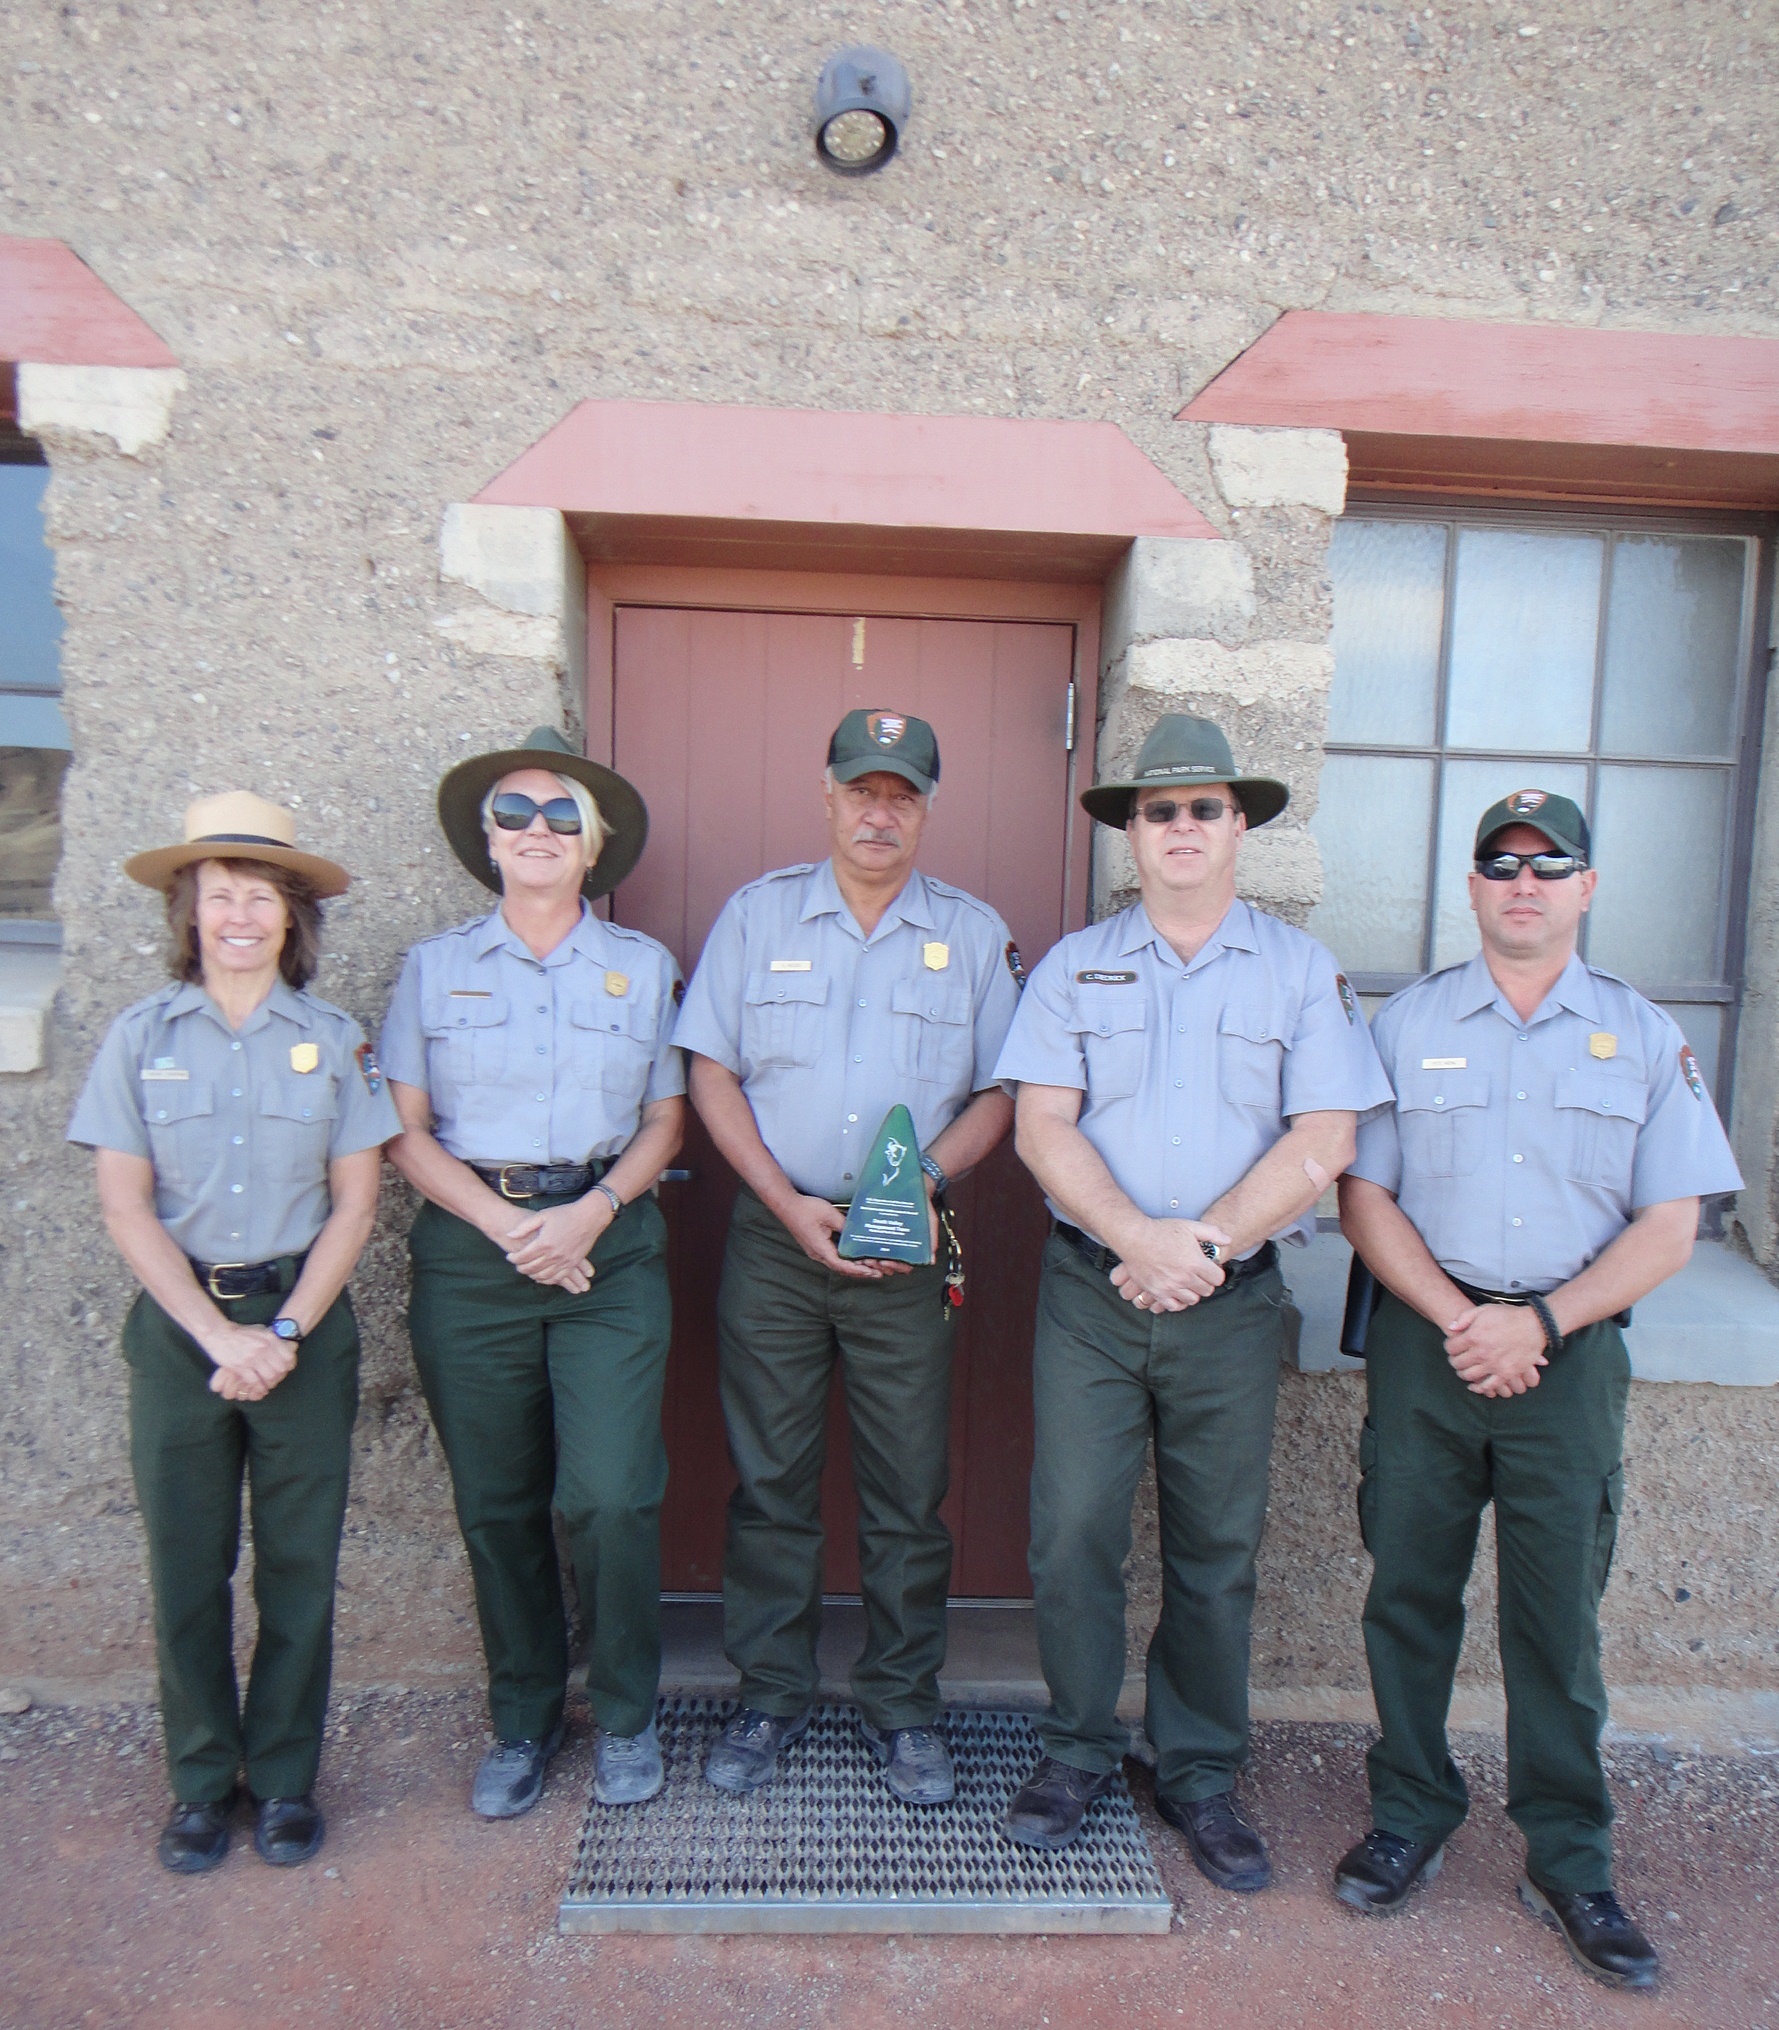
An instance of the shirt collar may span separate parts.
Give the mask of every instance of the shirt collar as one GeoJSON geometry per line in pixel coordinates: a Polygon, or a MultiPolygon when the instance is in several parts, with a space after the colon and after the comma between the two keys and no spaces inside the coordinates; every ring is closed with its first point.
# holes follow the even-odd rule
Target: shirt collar
{"type": "Polygon", "coordinates": [[[262,1028],[274,1013],[304,1029],[312,1026],[310,1012],[302,997],[279,974],[275,979],[270,993],[236,1031],[201,982],[184,982],[178,986],[167,1005],[166,1016],[171,1018],[195,1012],[204,1014],[229,1035],[247,1034],[262,1028]]]}
{"type": "MultiPolygon", "coordinates": [[[[1561,1007],[1585,1020],[1598,1022],[1600,1002],[1593,976],[1577,955],[1572,954],[1554,985],[1525,1027],[1548,1018],[1561,1007]]],[[[1455,1014],[1461,1019],[1493,1006],[1518,1029],[1523,1020],[1513,1009],[1488,968],[1485,957],[1479,952],[1466,966],[1456,988],[1455,1014]]]]}
{"type": "Polygon", "coordinates": [[[504,947],[528,963],[547,965],[564,963],[574,954],[592,957],[599,956],[592,941],[598,933],[589,931],[589,925],[595,921],[583,897],[580,917],[575,927],[541,962],[508,923],[498,905],[484,918],[472,938],[473,955],[480,959],[504,947]]]}
{"type": "Polygon", "coordinates": [[[1120,945],[1120,955],[1129,955],[1151,945],[1164,962],[1181,971],[1196,971],[1226,949],[1258,952],[1259,944],[1250,906],[1237,897],[1230,905],[1222,920],[1186,966],[1165,937],[1156,929],[1141,900],[1132,905],[1120,945]]]}
{"type": "MultiPolygon", "coordinates": [[[[934,927],[936,919],[925,878],[916,870],[911,872],[903,888],[886,909],[872,938],[904,921],[926,929],[934,927]]],[[[840,891],[831,858],[821,863],[811,876],[800,915],[801,922],[826,914],[834,914],[850,924],[856,922],[840,891]]]]}

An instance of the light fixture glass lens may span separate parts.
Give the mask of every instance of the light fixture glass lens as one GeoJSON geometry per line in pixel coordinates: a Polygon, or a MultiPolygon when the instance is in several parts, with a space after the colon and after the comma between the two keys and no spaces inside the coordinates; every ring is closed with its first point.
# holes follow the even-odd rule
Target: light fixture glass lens
{"type": "Polygon", "coordinates": [[[832,160],[850,167],[868,162],[883,151],[889,139],[887,123],[878,115],[862,108],[841,112],[825,124],[822,134],[823,147],[832,160]]]}

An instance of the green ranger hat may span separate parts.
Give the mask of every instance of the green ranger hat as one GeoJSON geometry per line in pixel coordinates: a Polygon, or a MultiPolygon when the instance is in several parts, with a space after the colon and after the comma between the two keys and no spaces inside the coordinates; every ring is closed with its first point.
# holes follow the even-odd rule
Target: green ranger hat
{"type": "Polygon", "coordinates": [[[1238,772],[1225,733],[1212,721],[1184,714],[1168,714],[1159,719],[1142,746],[1132,778],[1097,784],[1080,795],[1081,806],[1097,821],[1121,831],[1132,816],[1134,793],[1154,787],[1229,784],[1251,828],[1267,823],[1286,807],[1289,788],[1278,779],[1238,772]]]}
{"type": "Polygon", "coordinates": [[[866,774],[883,771],[900,775],[923,795],[930,794],[940,778],[940,759],[936,736],[930,724],[918,717],[885,709],[857,709],[847,713],[831,737],[826,763],[837,782],[850,782],[866,774]]]}
{"type": "Polygon", "coordinates": [[[481,818],[481,804],[489,789],[507,775],[526,769],[543,769],[583,784],[591,793],[609,832],[596,862],[586,872],[582,891],[590,900],[614,890],[640,859],[648,834],[648,814],[641,796],[624,777],[578,753],[554,727],[540,726],[531,733],[523,746],[477,755],[454,766],[440,782],[437,801],[440,824],[459,862],[484,886],[499,893],[502,881],[489,856],[481,818]]]}
{"type": "Polygon", "coordinates": [[[1553,846],[1588,863],[1591,859],[1591,839],[1588,825],[1579,807],[1567,797],[1537,788],[1517,790],[1489,807],[1478,824],[1473,852],[1480,857],[1496,834],[1515,825],[1525,825],[1543,834],[1553,846]]]}

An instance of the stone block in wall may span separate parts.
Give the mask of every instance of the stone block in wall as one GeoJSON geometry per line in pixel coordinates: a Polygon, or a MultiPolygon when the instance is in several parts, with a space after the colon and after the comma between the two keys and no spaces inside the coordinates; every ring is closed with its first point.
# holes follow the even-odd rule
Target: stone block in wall
{"type": "Polygon", "coordinates": [[[1339,431],[1266,429],[1214,424],[1209,431],[1209,453],[1218,488],[1231,508],[1304,506],[1336,517],[1344,510],[1347,478],[1346,448],[1339,431]]]}
{"type": "Polygon", "coordinates": [[[1325,693],[1333,678],[1333,650],[1324,644],[1292,641],[1263,641],[1232,649],[1213,639],[1168,639],[1133,644],[1125,661],[1128,687],[1168,701],[1206,693],[1226,697],[1241,705],[1284,702],[1317,693],[1317,720],[1320,716],[1319,694],[1325,693]]]}
{"type": "Polygon", "coordinates": [[[188,383],[179,369],[55,364],[21,362],[16,369],[19,430],[30,436],[64,434],[83,440],[108,439],[108,446],[133,457],[166,439],[176,396],[188,383]]]}
{"type": "Polygon", "coordinates": [[[1240,640],[1257,610],[1254,575],[1249,555],[1238,544],[1200,539],[1138,537],[1107,581],[1102,622],[1102,668],[1110,675],[1133,644],[1169,637],[1209,637],[1223,641],[1240,640]]]}
{"type": "Polygon", "coordinates": [[[471,653],[531,660],[545,664],[561,681],[564,711],[571,730],[582,726],[585,706],[587,629],[584,562],[563,515],[554,508],[452,504],[445,509],[440,540],[440,577],[445,583],[463,585],[476,595],[476,602],[439,617],[434,624],[443,635],[471,653]]]}

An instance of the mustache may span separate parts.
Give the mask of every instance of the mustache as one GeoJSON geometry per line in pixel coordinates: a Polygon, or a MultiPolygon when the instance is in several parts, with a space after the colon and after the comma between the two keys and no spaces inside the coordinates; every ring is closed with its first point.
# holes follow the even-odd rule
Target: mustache
{"type": "Polygon", "coordinates": [[[878,828],[866,825],[857,827],[852,837],[851,843],[879,843],[895,845],[900,843],[900,832],[895,828],[878,828]]]}

